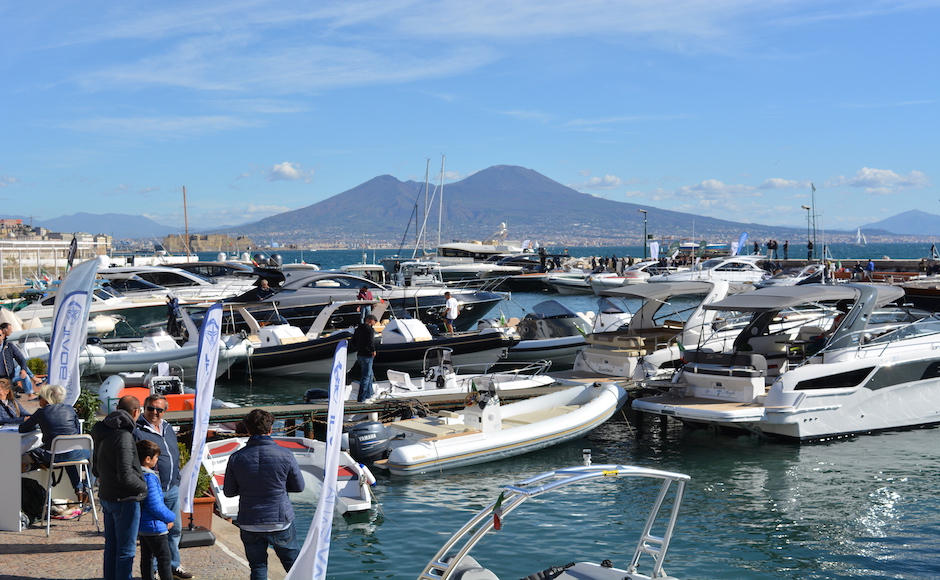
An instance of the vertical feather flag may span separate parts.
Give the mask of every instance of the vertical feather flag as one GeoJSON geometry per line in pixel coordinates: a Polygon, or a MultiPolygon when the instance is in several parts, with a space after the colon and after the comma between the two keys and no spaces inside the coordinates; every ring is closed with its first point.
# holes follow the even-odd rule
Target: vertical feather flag
{"type": "Polygon", "coordinates": [[[347,354],[347,341],[342,339],[336,347],[331,375],[323,482],[321,491],[313,521],[300,552],[293,566],[286,576],[284,580],[298,580],[302,578],[321,580],[326,578],[334,508],[336,497],[336,485],[341,447],[342,423],[344,408],[345,365],[347,354]]]}
{"type": "Polygon", "coordinates": [[[182,511],[192,513],[194,496],[199,472],[206,450],[205,445],[214,391],[219,352],[219,343],[221,339],[221,325],[222,305],[217,303],[212,305],[206,313],[199,336],[198,356],[196,380],[196,397],[194,403],[194,421],[191,458],[181,471],[180,493],[182,511]]]}
{"type": "Polygon", "coordinates": [[[48,370],[49,382],[65,386],[66,396],[64,403],[72,405],[76,402],[80,394],[79,356],[86,342],[88,319],[93,296],[94,284],[99,264],[98,258],[78,264],[69,271],[60,285],[55,301],[53,327],[50,343],[48,370]]]}

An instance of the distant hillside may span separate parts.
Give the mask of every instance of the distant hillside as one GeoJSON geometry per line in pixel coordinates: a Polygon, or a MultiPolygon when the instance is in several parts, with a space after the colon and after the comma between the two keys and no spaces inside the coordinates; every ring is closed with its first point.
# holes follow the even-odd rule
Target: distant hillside
{"type": "MultiPolygon", "coordinates": [[[[613,201],[578,192],[529,169],[505,165],[491,167],[444,187],[442,240],[484,239],[503,222],[507,224],[510,239],[521,240],[556,241],[569,239],[635,242],[642,238],[644,216],[638,209],[646,209],[648,233],[657,237],[689,238],[693,235],[731,240],[747,229],[753,239],[767,239],[772,234],[782,239],[800,239],[803,230],[799,228],[775,228],[753,224],[744,224],[659,209],[654,207],[613,201]]],[[[292,241],[309,238],[359,241],[400,240],[410,219],[412,223],[408,239],[414,240],[414,216],[416,203],[422,215],[425,203],[423,198],[424,184],[412,181],[402,182],[392,176],[384,175],[318,203],[238,227],[239,233],[261,239],[292,241]]],[[[436,197],[427,222],[432,241],[436,243],[438,206],[436,197]]]]}
{"type": "Polygon", "coordinates": [[[861,226],[862,230],[868,234],[869,230],[879,229],[901,235],[914,235],[935,236],[940,234],[940,216],[931,214],[918,210],[911,210],[877,222],[861,226]]]}
{"type": "Polygon", "coordinates": [[[60,217],[43,221],[34,221],[34,226],[42,227],[55,232],[83,232],[91,234],[102,234],[111,235],[114,239],[137,238],[150,238],[161,239],[165,236],[177,232],[177,228],[163,225],[143,216],[110,213],[102,214],[77,213],[72,215],[60,217]]]}

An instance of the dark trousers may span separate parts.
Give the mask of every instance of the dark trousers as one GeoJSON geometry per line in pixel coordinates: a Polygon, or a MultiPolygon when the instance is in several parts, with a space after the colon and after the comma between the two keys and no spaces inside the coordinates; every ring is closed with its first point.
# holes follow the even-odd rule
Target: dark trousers
{"type": "Polygon", "coordinates": [[[138,535],[140,543],[141,557],[140,568],[142,580],[155,580],[153,567],[152,563],[154,558],[156,559],[158,572],[160,580],[173,580],[173,570],[171,562],[171,557],[167,533],[159,535],[138,535]]]}
{"type": "Polygon", "coordinates": [[[285,570],[289,572],[300,552],[294,524],[292,523],[287,529],[273,532],[253,532],[240,529],[240,535],[250,567],[250,580],[267,580],[268,547],[272,547],[285,570]]]}

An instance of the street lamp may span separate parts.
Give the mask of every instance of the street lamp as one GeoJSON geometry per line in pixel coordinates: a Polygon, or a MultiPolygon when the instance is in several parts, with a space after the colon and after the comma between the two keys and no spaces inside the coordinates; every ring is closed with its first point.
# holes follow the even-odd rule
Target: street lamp
{"type": "MultiPolygon", "coordinates": [[[[810,220],[811,220],[810,215],[811,207],[806,205],[800,206],[807,211],[807,239],[809,244],[811,239],[810,220]]],[[[808,261],[812,260],[813,254],[813,249],[808,249],[807,256],[808,261]]]]}
{"type": "Polygon", "coordinates": [[[647,258],[647,250],[646,246],[648,237],[647,232],[647,210],[642,209],[638,209],[638,212],[641,212],[643,215],[644,225],[643,248],[643,260],[645,261],[647,258]]]}

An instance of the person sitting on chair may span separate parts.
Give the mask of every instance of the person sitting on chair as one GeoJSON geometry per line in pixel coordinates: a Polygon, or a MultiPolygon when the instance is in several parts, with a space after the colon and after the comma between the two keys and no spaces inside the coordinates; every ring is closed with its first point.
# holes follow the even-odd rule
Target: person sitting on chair
{"type": "MultiPolygon", "coordinates": [[[[36,462],[45,465],[50,465],[52,458],[51,452],[53,440],[60,435],[74,435],[81,434],[79,419],[74,407],[64,403],[66,392],[64,387],[54,384],[47,384],[40,388],[39,399],[40,408],[19,425],[19,433],[26,433],[34,430],[38,425],[42,432],[42,447],[29,452],[36,462]]],[[[85,503],[88,498],[89,482],[80,480],[77,466],[71,465],[65,467],[79,503],[85,503]]],[[[88,450],[79,449],[57,454],[56,461],[73,461],[91,458],[88,450]]]]}

